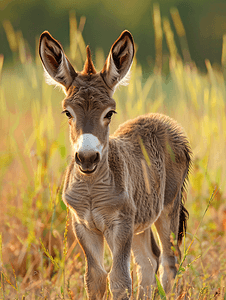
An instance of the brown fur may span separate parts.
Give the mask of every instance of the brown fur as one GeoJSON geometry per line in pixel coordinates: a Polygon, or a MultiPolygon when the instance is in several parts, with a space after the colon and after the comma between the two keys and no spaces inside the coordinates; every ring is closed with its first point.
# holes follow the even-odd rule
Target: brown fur
{"type": "MultiPolygon", "coordinates": [[[[128,121],[121,125],[115,133],[109,137],[110,112],[114,110],[116,105],[112,97],[115,87],[129,71],[134,53],[133,39],[129,31],[124,31],[112,47],[103,69],[100,73],[96,73],[92,62],[89,48],[87,48],[87,60],[82,73],[76,72],[66,58],[61,46],[46,32],[40,37],[40,54],[44,67],[51,77],[65,88],[66,97],[63,101],[63,109],[68,113],[72,114],[69,120],[71,141],[74,153],[74,157],[67,171],[64,188],[63,199],[72,211],[75,234],[85,254],[87,264],[85,278],[87,292],[89,299],[103,299],[106,289],[107,274],[103,264],[103,244],[105,238],[112,252],[113,264],[109,276],[111,292],[115,300],[126,299],[130,298],[132,286],[129,267],[131,251],[137,264],[138,282],[138,299],[146,299],[151,296],[152,287],[155,283],[155,274],[159,268],[161,282],[167,294],[171,288],[171,281],[176,275],[176,259],[172,247],[171,232],[175,233],[179,245],[186,229],[186,222],[188,213],[183,204],[182,199],[189,169],[191,152],[190,147],[181,127],[173,120],[166,116],[159,114],[150,114],[128,121]],[[156,226],[160,243],[160,250],[156,242],[151,227],[152,223],[156,226]]],[[[177,252],[179,257],[180,251],[176,243],[177,252]]]]}

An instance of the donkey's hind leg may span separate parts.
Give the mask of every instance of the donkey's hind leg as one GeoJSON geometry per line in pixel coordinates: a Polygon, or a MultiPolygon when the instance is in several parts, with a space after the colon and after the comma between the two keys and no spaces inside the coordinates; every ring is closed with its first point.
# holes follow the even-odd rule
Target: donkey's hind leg
{"type": "Polygon", "coordinates": [[[138,290],[137,299],[142,300],[150,299],[151,297],[152,288],[155,284],[155,274],[158,269],[158,262],[160,251],[157,245],[152,232],[151,228],[149,228],[136,236],[135,234],[133,238],[132,249],[135,261],[137,265],[138,283],[138,290]]]}
{"type": "MultiPolygon", "coordinates": [[[[161,252],[160,261],[159,271],[160,275],[160,280],[166,293],[170,293],[172,286],[172,282],[176,276],[177,270],[176,266],[177,258],[180,258],[180,252],[178,242],[179,227],[179,223],[180,213],[182,209],[182,205],[180,201],[181,197],[181,193],[178,193],[173,206],[169,205],[163,209],[162,213],[158,219],[155,224],[158,234],[160,241],[160,248],[161,252]],[[175,236],[176,240],[174,244],[174,249],[172,249],[173,244],[172,243],[172,232],[175,236]]],[[[180,233],[181,235],[184,233],[180,233]]]]}

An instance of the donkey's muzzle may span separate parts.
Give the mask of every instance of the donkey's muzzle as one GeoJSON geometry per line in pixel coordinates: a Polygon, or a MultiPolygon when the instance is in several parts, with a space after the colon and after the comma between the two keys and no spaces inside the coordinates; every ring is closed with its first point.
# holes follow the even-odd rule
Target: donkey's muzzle
{"type": "Polygon", "coordinates": [[[90,174],[94,172],[96,169],[98,162],[99,164],[100,158],[100,153],[95,151],[85,151],[83,152],[76,152],[75,157],[75,161],[79,166],[80,171],[86,174],[90,174]]]}

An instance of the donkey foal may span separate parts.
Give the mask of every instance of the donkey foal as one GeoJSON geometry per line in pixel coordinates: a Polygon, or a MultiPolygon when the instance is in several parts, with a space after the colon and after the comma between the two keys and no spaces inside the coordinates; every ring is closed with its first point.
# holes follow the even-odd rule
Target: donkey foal
{"type": "Polygon", "coordinates": [[[191,152],[188,141],[179,125],[173,120],[166,116],[159,114],[148,114],[126,122],[109,138],[109,125],[116,108],[116,104],[112,97],[117,84],[121,83],[126,76],[131,66],[134,54],[134,44],[132,36],[128,31],[124,31],[112,46],[102,71],[97,73],[93,64],[89,47],[87,47],[87,58],[82,72],[76,72],[66,56],[61,45],[46,31],[40,37],[39,51],[43,66],[50,81],[63,87],[66,96],[62,103],[64,112],[69,120],[71,141],[73,152],[73,158],[67,171],[64,187],[63,198],[65,202],[69,206],[73,216],[74,232],[84,252],[86,259],[86,268],[85,281],[88,299],[103,299],[106,291],[106,283],[108,275],[103,265],[104,237],[112,253],[113,263],[109,276],[111,292],[114,300],[129,299],[132,293],[130,271],[130,263],[131,251],[137,264],[138,282],[138,299],[148,299],[151,295],[152,286],[155,285],[155,275],[159,266],[160,280],[167,294],[171,288],[171,281],[176,274],[175,258],[170,237],[173,231],[179,244],[186,229],[186,222],[188,215],[182,201],[182,196],[189,169],[191,152]],[[156,226],[160,243],[160,251],[157,245],[151,229],[152,223],[156,226]],[[144,152],[148,154],[148,162],[144,156],[144,152]]]}

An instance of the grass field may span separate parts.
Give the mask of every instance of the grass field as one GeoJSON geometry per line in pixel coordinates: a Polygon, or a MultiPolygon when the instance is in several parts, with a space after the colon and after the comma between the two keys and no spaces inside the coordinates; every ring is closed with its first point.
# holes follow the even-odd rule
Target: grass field
{"type": "MultiPolygon", "coordinates": [[[[86,299],[83,278],[85,267],[84,257],[73,235],[70,223],[70,215],[61,199],[64,171],[70,160],[70,149],[66,117],[61,114],[61,101],[64,96],[59,90],[47,85],[43,76],[43,71],[39,58],[31,56],[21,33],[15,33],[8,22],[4,24],[14,57],[13,67],[5,67],[3,57],[0,55],[0,112],[1,132],[0,155],[1,166],[0,171],[0,268],[1,274],[0,299],[86,299]]],[[[157,112],[166,114],[175,119],[182,125],[190,141],[193,152],[193,166],[191,171],[186,203],[190,215],[186,237],[183,242],[182,249],[183,256],[175,282],[176,288],[168,299],[226,299],[226,120],[226,92],[223,72],[214,70],[210,62],[206,61],[208,74],[201,74],[192,63],[183,64],[175,53],[173,38],[170,32],[169,23],[165,19],[164,28],[169,43],[170,59],[164,62],[162,69],[169,69],[169,75],[153,71],[144,81],[141,66],[134,61],[129,86],[118,88],[115,94],[118,114],[112,120],[111,129],[112,133],[123,121],[148,112],[157,112]]],[[[85,44],[80,31],[76,29],[76,21],[72,14],[70,20],[70,48],[65,50],[77,70],[81,70],[85,57],[85,44]]],[[[98,70],[102,69],[105,59],[102,51],[98,50],[93,56],[98,70]]],[[[135,272],[136,267],[131,263],[134,299],[136,297],[137,283],[135,272]]],[[[111,259],[109,251],[106,246],[105,268],[110,271],[111,259]]],[[[158,287],[152,299],[165,299],[164,292],[158,287]]],[[[222,61],[226,67],[226,52],[224,42],[222,61]]]]}

